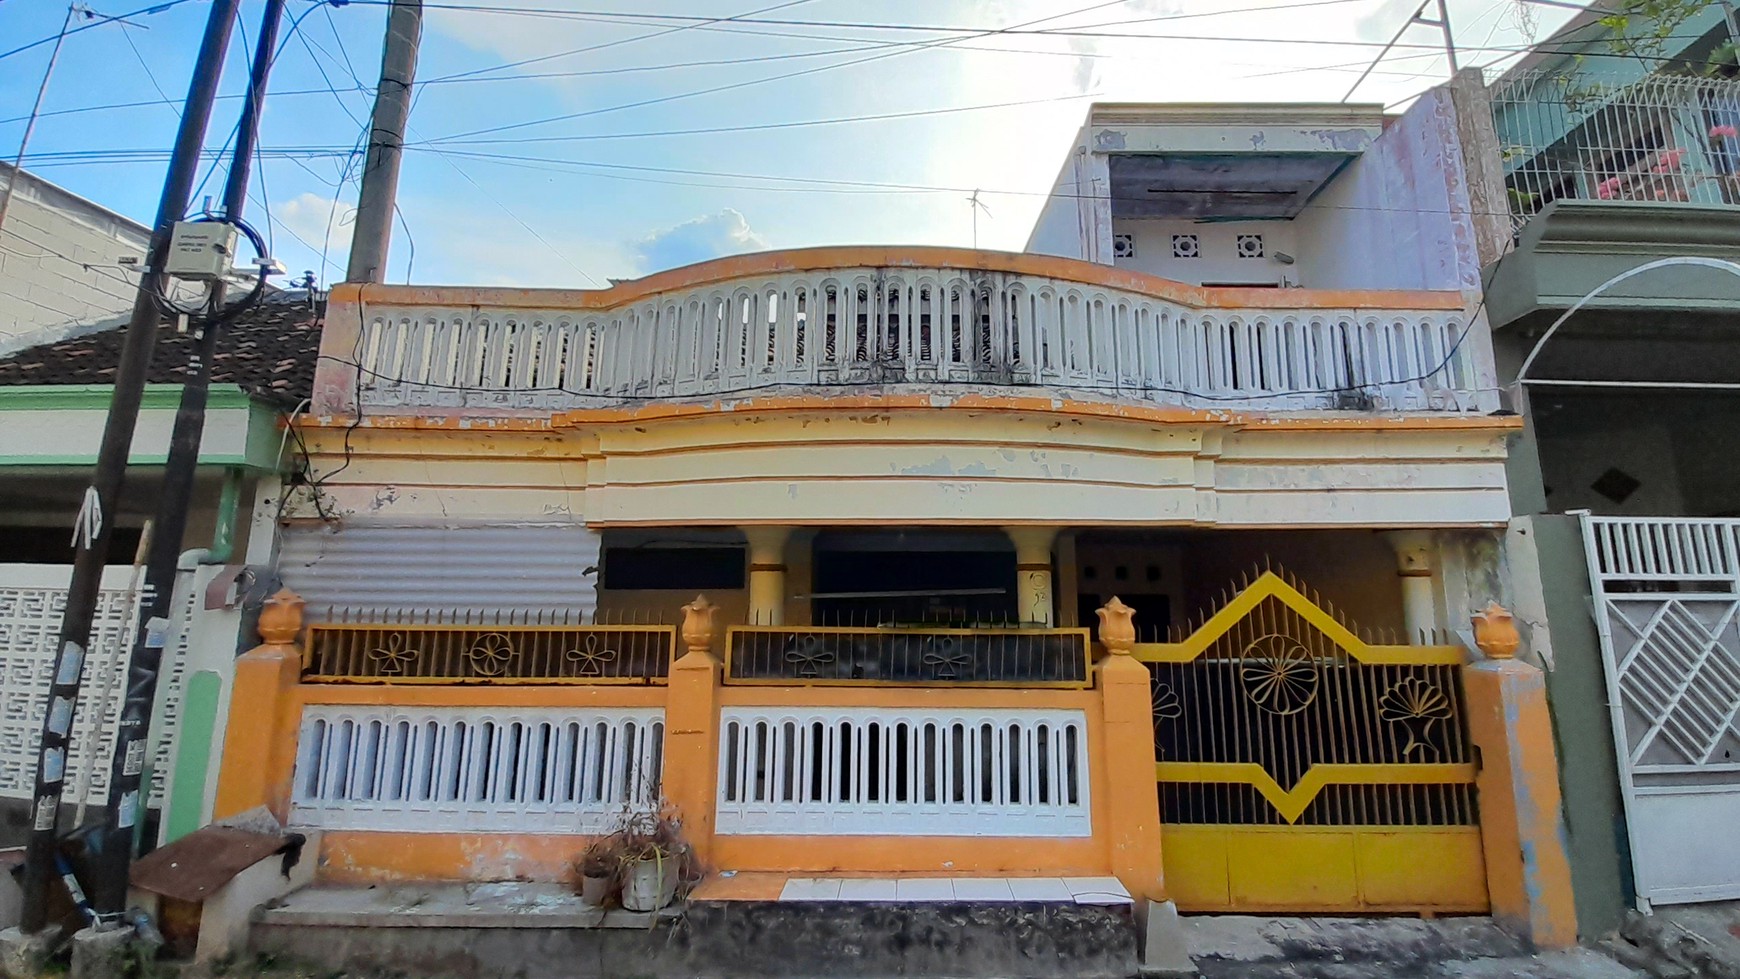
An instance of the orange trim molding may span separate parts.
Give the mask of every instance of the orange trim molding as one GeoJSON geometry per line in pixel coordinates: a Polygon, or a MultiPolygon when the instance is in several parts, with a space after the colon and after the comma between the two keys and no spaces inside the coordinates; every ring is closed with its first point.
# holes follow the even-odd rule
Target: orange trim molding
{"type": "MultiPolygon", "coordinates": [[[[890,394],[834,396],[815,394],[688,402],[673,402],[581,409],[557,413],[546,419],[368,414],[360,424],[363,429],[434,431],[549,431],[563,429],[729,415],[790,414],[796,412],[878,412],[947,410],[995,413],[1025,413],[1128,421],[1145,424],[1189,424],[1274,431],[1320,431],[1465,430],[1507,432],[1522,429],[1521,416],[1433,413],[1363,414],[1246,413],[1232,410],[1187,408],[1130,401],[1091,401],[1039,396],[890,394]]],[[[298,424],[305,429],[349,429],[356,419],[349,416],[304,417],[298,424]]]]}

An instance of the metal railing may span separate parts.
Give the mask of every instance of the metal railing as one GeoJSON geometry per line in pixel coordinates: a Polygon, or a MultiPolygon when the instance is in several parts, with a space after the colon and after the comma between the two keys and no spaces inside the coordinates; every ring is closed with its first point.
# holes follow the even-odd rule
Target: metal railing
{"type": "Polygon", "coordinates": [[[987,686],[1084,687],[1089,684],[1090,638],[1088,629],[985,628],[979,629],[794,626],[731,626],[727,633],[725,676],[726,683],[987,686]]]}
{"type": "Polygon", "coordinates": [[[549,622],[544,616],[447,613],[424,616],[364,614],[361,621],[329,621],[310,624],[304,655],[303,681],[313,683],[593,683],[665,684],[676,645],[675,625],[549,622]]]}
{"type": "Polygon", "coordinates": [[[1141,291],[1009,272],[948,268],[868,267],[781,273],[677,289],[604,310],[530,309],[367,303],[355,355],[360,376],[355,390],[364,410],[434,408],[542,410],[751,393],[784,388],[970,384],[981,390],[1033,386],[1165,404],[1290,409],[1486,410],[1493,385],[1463,311],[1438,309],[1201,308],[1141,291]]]}
{"type": "Polygon", "coordinates": [[[1571,73],[1524,73],[1502,79],[1490,90],[1495,128],[1503,160],[1512,217],[1520,223],[1556,199],[1652,201],[1740,204],[1740,80],[1657,74],[1635,77],[1576,71],[1571,73]]]}

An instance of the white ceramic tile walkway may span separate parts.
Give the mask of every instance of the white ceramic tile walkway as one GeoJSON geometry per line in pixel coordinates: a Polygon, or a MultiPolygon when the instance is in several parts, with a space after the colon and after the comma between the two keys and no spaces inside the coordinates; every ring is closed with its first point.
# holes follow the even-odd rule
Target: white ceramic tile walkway
{"type": "Polygon", "coordinates": [[[961,878],[920,877],[891,878],[794,878],[786,881],[779,899],[783,901],[956,902],[1071,902],[1083,905],[1114,905],[1131,903],[1132,898],[1116,877],[961,878]]]}

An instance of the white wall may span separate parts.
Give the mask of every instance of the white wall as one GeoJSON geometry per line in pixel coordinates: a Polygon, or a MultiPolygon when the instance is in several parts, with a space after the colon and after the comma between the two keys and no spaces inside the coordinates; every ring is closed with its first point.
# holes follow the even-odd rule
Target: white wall
{"type": "MultiPolygon", "coordinates": [[[[19,182],[0,235],[0,353],[23,346],[22,339],[37,332],[113,320],[127,313],[133,302],[135,277],[115,264],[123,255],[143,258],[148,242],[147,228],[27,173],[19,182]]],[[[11,177],[10,167],[0,166],[0,187],[11,177]]]]}
{"type": "Polygon", "coordinates": [[[1296,225],[1290,221],[1200,222],[1188,219],[1120,219],[1113,224],[1114,255],[1118,236],[1129,234],[1136,253],[1133,258],[1114,258],[1113,265],[1195,285],[1207,283],[1274,286],[1311,284],[1300,282],[1299,265],[1283,265],[1274,257],[1278,251],[1300,258],[1296,225]],[[1240,258],[1236,249],[1239,236],[1261,234],[1263,241],[1263,258],[1240,258]],[[1199,258],[1174,258],[1174,235],[1195,235],[1199,258]]]}
{"type": "Polygon", "coordinates": [[[1403,116],[1390,121],[1374,144],[1332,181],[1296,220],[1302,244],[1301,279],[1310,288],[1478,290],[1480,283],[1480,266],[1454,108],[1448,86],[1426,91],[1403,116]]]}
{"type": "Polygon", "coordinates": [[[1106,155],[1087,152],[1084,130],[1065,158],[1057,178],[1023,251],[1110,264],[1112,231],[1109,166],[1106,155]]]}

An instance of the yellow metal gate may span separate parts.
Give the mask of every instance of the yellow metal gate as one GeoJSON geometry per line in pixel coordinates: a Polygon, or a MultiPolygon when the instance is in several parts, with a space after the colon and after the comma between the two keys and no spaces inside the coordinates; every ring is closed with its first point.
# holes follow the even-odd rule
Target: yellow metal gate
{"type": "Polygon", "coordinates": [[[1457,647],[1370,644],[1301,589],[1271,570],[1254,578],[1212,616],[1178,642],[1137,644],[1134,653],[1151,671],[1164,861],[1168,892],[1182,910],[1482,912],[1489,907],[1474,790],[1475,765],[1466,733],[1459,669],[1464,653],[1457,647]]]}

